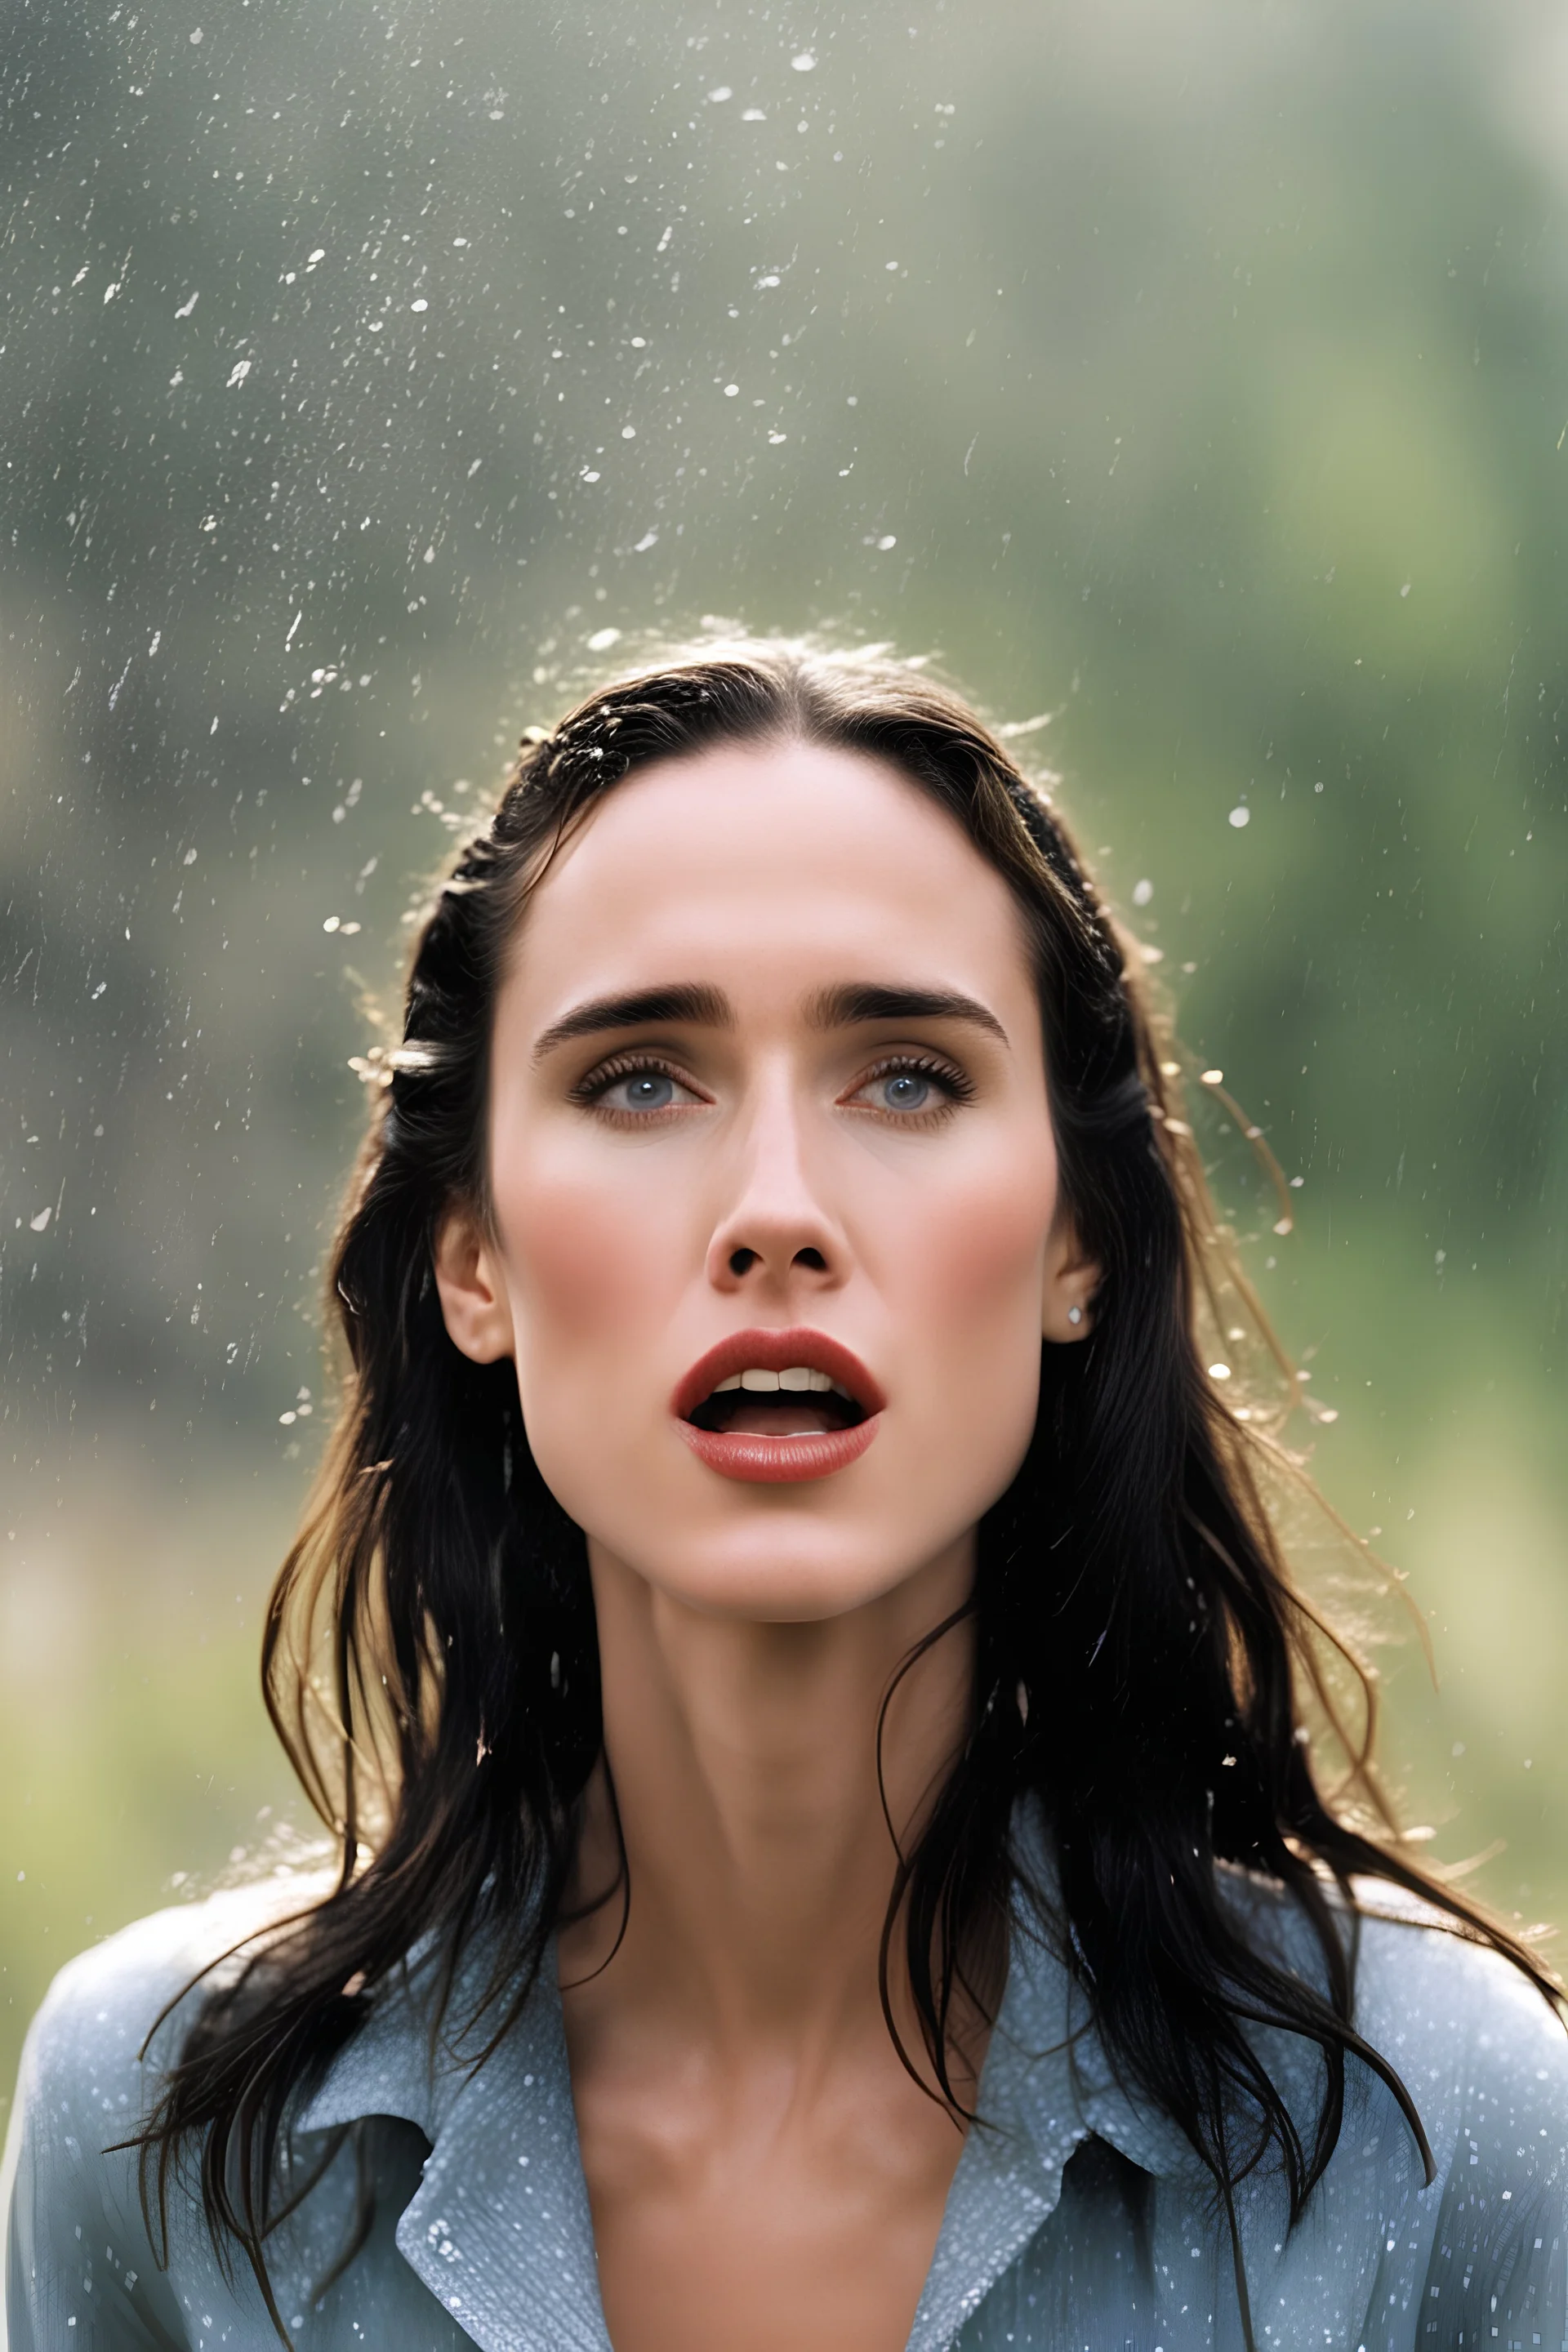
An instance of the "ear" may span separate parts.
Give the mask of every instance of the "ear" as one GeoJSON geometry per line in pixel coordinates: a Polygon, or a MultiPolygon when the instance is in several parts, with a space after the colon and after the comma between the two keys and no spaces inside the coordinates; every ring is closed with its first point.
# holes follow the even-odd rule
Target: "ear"
{"type": "Polygon", "coordinates": [[[1059,1218],[1047,1244],[1042,1315],[1043,1338],[1061,1345],[1087,1339],[1092,1327],[1092,1304],[1100,1285],[1101,1268],[1083,1252],[1070,1221],[1059,1218]]]}
{"type": "Polygon", "coordinates": [[[513,1357],[515,1351],[510,1304],[496,1249],[470,1208],[451,1209],[437,1232],[434,1251],[435,1276],[447,1334],[460,1351],[481,1365],[513,1357]]]}

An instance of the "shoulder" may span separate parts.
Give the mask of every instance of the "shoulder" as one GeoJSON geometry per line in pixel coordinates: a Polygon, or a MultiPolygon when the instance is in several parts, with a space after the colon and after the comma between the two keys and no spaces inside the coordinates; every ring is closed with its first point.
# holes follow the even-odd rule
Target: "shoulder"
{"type": "Polygon", "coordinates": [[[80,2193],[92,2199],[120,2197],[135,2167],[134,2154],[114,2147],[139,2129],[156,2095],[160,2071],[177,2053],[204,1985],[234,1951],[300,1906],[301,1884],[241,1887],[144,1917],[77,1957],[56,1975],[25,2042],[4,2171],[4,2187],[36,2202],[80,2193]]]}
{"type": "Polygon", "coordinates": [[[1397,2071],[1417,2108],[1431,2146],[1435,2178],[1425,2200],[1432,2227],[1419,2304],[1441,2324],[1446,2344],[1568,2342],[1568,2040],[1561,2015],[1516,1965],[1494,1949],[1436,1927],[1415,1908],[1386,1902],[1377,1887],[1363,1892],[1357,2025],[1397,2071]]]}
{"type": "MultiPolygon", "coordinates": [[[[1422,2116],[1439,2171],[1447,2168],[1462,2137],[1473,2156],[1506,2143],[1510,2160],[1561,2166],[1568,2136],[1568,2033],[1561,2012],[1504,1953],[1453,1928],[1443,1914],[1384,1881],[1359,1880],[1353,1914],[1331,1895],[1354,1955],[1354,2031],[1399,2076],[1422,2116]]],[[[1249,1937],[1271,1956],[1316,1982],[1322,1972],[1315,1938],[1300,1907],[1274,1884],[1226,1871],[1226,1894],[1247,1917],[1249,1937]]]]}
{"type": "Polygon", "coordinates": [[[72,1960],[56,1978],[26,2035],[0,2186],[5,2240],[5,2298],[13,2352],[65,2342],[111,2345],[184,2340],[169,2298],[173,2291],[146,2235],[137,2150],[123,2144],[140,2129],[156,2096],[161,2068],[174,2055],[195,2005],[185,1999],[238,1948],[300,1907],[316,1890],[295,1881],[237,1889],[143,1918],[72,1960]],[[66,2335],[87,2314],[92,2322],[81,2335],[66,2335]]]}
{"type": "Polygon", "coordinates": [[[24,2051],[22,2084],[27,2095],[51,2089],[85,2095],[97,2105],[125,2108],[136,2104],[128,2087],[173,2056],[201,1990],[229,1958],[300,1906],[300,1881],[247,1885],[147,1916],[79,1955],[58,1972],[35,2018],[24,2051]]]}
{"type": "Polygon", "coordinates": [[[1552,2170],[1561,2169],[1568,2134],[1568,2037],[1562,2013],[1504,1953],[1436,1923],[1433,1915],[1376,1888],[1363,1890],[1356,1978],[1358,2030],[1397,2069],[1424,2115],[1431,2108],[1435,2155],[1438,2127],[1451,2126],[1450,2137],[1507,2147],[1515,2160],[1549,2159],[1552,2170]]]}

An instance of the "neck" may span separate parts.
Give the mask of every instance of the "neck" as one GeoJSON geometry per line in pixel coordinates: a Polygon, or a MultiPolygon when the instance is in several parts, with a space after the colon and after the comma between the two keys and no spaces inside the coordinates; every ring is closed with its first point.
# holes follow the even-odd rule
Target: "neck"
{"type": "MultiPolygon", "coordinates": [[[[894,1832],[906,1851],[956,1757],[967,1729],[973,1667],[973,1624],[955,1625],[905,1673],[886,1709],[879,1769],[878,1718],[899,1669],[921,1640],[963,1603],[973,1579],[973,1544],[966,1540],[884,1597],[830,1621],[764,1624],[699,1615],[594,1546],[591,1555],[604,1694],[605,1751],[632,1889],[624,1937],[609,1959],[623,1918],[620,1895],[562,1933],[561,1978],[579,2007],[605,1998],[721,2048],[790,2043],[825,2059],[879,2011],[878,1955],[897,1864],[894,1832]]],[[[615,1878],[618,1855],[607,1787],[602,1775],[591,1798],[575,1894],[589,1900],[615,1878]]],[[[897,1966],[889,1972],[900,2027],[914,2027],[897,1966]]]]}

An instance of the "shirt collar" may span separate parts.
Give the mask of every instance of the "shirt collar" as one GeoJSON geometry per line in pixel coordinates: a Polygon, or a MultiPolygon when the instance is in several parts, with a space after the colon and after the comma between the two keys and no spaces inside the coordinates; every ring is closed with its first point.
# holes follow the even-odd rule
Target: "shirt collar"
{"type": "MultiPolygon", "coordinates": [[[[396,2244],[415,2272],[484,2352],[611,2352],[600,2298],[591,2217],[582,2168],[552,1943],[517,2019],[486,2063],[477,2067],[429,2032],[435,1963],[416,1955],[378,2000],[372,2017],[331,2068],[297,2126],[308,2134],[385,2114],[414,2122],[432,2145],[420,2188],[397,2223],[396,2244]]],[[[1090,2026],[1081,1992],[1029,1907],[1016,1905],[1006,1987],[983,2071],[977,2105],[983,2120],[967,2133],[907,2352],[940,2352],[1058,2204],[1063,2167],[1091,2133],[1156,2178],[1193,2177],[1198,2162],[1183,2134],[1120,2085],[1090,2026]]],[[[1304,2053],[1289,2036],[1266,2058],[1293,2106],[1304,2053]]],[[[466,2017],[483,1960],[477,1953],[455,1985],[451,2016],[466,2017]]]]}
{"type": "MultiPolygon", "coordinates": [[[[488,2059],[477,2065],[429,2024],[438,1979],[432,1956],[416,1956],[385,1990],[365,2025],[331,2067],[296,2126],[302,2133],[321,2132],[381,2114],[412,2121],[432,2145],[419,2189],[396,2224],[396,2243],[405,2261],[484,2352],[611,2352],[600,2299],[591,2217],[579,2151],[552,1941],[515,2021],[488,2059]]],[[[447,2015],[460,2023],[471,2013],[488,1956],[476,1948],[458,1974],[447,2015]]]]}
{"type": "Polygon", "coordinates": [[[1141,2168],[1158,2177],[1191,2176],[1198,2160],[1175,2126],[1131,2097],[1119,2084],[1093,2031],[1083,1995],[1029,1906],[1020,1898],[1015,1905],[1007,1982],[984,2063],[976,2105],[980,2121],[970,2127],[951,2189],[933,2259],[909,2340],[908,2352],[942,2352],[1059,2203],[1064,2167],[1080,2143],[1091,2136],[1105,2140],[1141,2168]]]}

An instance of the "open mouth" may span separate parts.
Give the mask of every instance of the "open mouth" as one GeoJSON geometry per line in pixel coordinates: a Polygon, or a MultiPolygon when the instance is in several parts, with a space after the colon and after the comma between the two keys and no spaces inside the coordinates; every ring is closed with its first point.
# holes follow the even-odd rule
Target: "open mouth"
{"type": "Polygon", "coordinates": [[[723,1476],[748,1481],[796,1482],[827,1477],[861,1457],[878,1433],[886,1401],[870,1371],[846,1346],[820,1332],[800,1328],[787,1330],[757,1329],[729,1335],[690,1368],[671,1402],[680,1433],[699,1459],[723,1476]]]}
{"type": "Polygon", "coordinates": [[[819,1436],[856,1427],[868,1417],[861,1404],[826,1372],[803,1364],[775,1370],[752,1366],[724,1377],[685,1414],[689,1423],[710,1433],[774,1437],[819,1436]]]}

